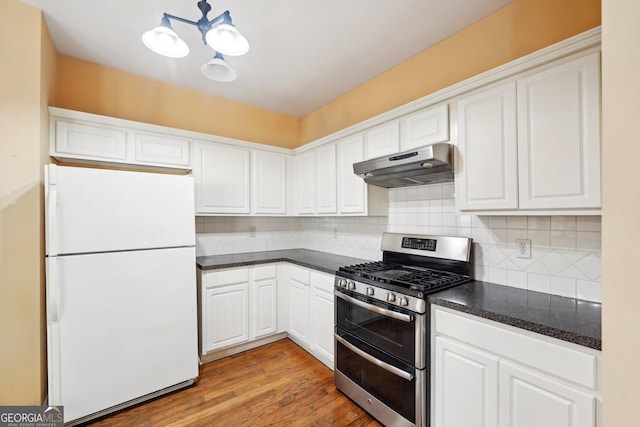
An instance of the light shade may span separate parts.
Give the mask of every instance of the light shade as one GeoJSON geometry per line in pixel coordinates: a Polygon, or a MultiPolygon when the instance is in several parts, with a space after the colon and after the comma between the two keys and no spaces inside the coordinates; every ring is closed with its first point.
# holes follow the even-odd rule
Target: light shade
{"type": "Polygon", "coordinates": [[[234,81],[237,76],[236,72],[228,65],[220,53],[216,53],[215,57],[206,64],[202,65],[201,70],[202,74],[206,77],[212,80],[220,82],[227,82],[234,81]]]}
{"type": "Polygon", "coordinates": [[[159,54],[170,57],[177,58],[186,56],[189,52],[189,47],[169,26],[161,25],[152,30],[145,32],[142,37],[144,44],[150,49],[159,54]]]}
{"type": "Polygon", "coordinates": [[[235,27],[229,24],[222,24],[213,28],[207,32],[205,37],[207,44],[217,52],[227,55],[236,56],[244,54],[249,50],[249,45],[247,39],[238,32],[235,27]]]}

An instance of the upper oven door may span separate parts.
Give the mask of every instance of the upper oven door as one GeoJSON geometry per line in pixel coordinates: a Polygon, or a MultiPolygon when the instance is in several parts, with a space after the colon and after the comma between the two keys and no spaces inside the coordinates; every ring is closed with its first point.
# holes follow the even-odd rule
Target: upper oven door
{"type": "Polygon", "coordinates": [[[370,299],[363,300],[344,293],[339,290],[335,290],[336,302],[336,327],[420,369],[424,368],[424,336],[425,332],[424,315],[410,312],[370,299]]]}

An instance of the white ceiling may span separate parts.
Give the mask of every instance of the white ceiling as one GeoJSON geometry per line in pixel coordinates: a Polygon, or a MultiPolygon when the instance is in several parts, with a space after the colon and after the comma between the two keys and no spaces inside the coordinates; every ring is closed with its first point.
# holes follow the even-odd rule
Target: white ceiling
{"type": "Polygon", "coordinates": [[[425,49],[512,2],[513,0],[286,0],[209,0],[212,7],[209,19],[229,9],[234,24],[250,43],[250,51],[242,56],[225,58],[238,74],[237,80],[229,84],[210,81],[200,74],[200,66],[212,58],[214,52],[202,43],[199,32],[194,26],[174,21],[172,27],[190,46],[190,54],[186,58],[173,59],[160,56],[147,49],[141,41],[141,33],[157,26],[164,12],[194,21],[202,17],[195,0],[22,0],[43,10],[51,34],[57,49],[60,53],[276,112],[302,117],[425,49]]]}

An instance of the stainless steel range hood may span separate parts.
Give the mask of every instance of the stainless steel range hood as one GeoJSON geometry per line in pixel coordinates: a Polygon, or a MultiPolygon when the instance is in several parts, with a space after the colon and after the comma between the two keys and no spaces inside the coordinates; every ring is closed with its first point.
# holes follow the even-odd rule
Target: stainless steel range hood
{"type": "Polygon", "coordinates": [[[448,182],[453,181],[453,145],[446,143],[438,143],[433,145],[360,162],[353,165],[354,173],[362,178],[369,184],[387,188],[391,188],[448,182]]]}

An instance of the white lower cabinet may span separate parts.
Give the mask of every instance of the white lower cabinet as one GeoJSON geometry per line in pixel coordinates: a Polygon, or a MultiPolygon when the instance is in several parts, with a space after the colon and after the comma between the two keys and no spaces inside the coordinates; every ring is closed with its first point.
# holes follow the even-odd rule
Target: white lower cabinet
{"type": "Polygon", "coordinates": [[[207,272],[202,270],[198,276],[200,291],[200,351],[202,356],[217,351],[273,335],[278,332],[277,317],[277,271],[275,263],[263,266],[215,270],[207,272]]]}
{"type": "Polygon", "coordinates": [[[460,427],[480,427],[497,426],[498,412],[498,358],[493,355],[439,336],[436,340],[435,351],[435,394],[436,398],[435,419],[435,426],[460,427]],[[460,410],[460,402],[464,402],[464,410],[460,410]]]}
{"type": "Polygon", "coordinates": [[[432,331],[435,336],[432,354],[432,425],[439,427],[497,426],[502,427],[602,427],[601,404],[602,400],[600,375],[601,363],[601,352],[550,338],[444,308],[432,306],[432,331]],[[460,402],[465,402],[462,411],[460,402]]]}
{"type": "Polygon", "coordinates": [[[290,265],[288,271],[289,293],[289,337],[333,370],[334,359],[334,309],[333,290],[334,276],[319,271],[297,266],[290,265]]]}
{"type": "Polygon", "coordinates": [[[312,271],[310,275],[310,311],[311,315],[310,328],[310,342],[311,352],[324,363],[333,369],[334,355],[334,299],[333,292],[334,276],[316,271],[312,271]]]}
{"type": "Polygon", "coordinates": [[[594,394],[581,391],[569,385],[509,362],[501,361],[499,371],[500,426],[525,427],[553,426],[564,427],[595,427],[596,399],[594,394]]]}
{"type": "Polygon", "coordinates": [[[236,268],[198,271],[200,330],[200,352],[202,361],[206,362],[268,343],[287,336],[333,370],[334,358],[334,318],[333,275],[287,263],[278,263],[236,268]]]}
{"type": "Polygon", "coordinates": [[[309,299],[309,271],[304,268],[296,266],[289,266],[289,334],[292,339],[303,346],[309,346],[310,341],[309,338],[310,326],[309,299]]]}

